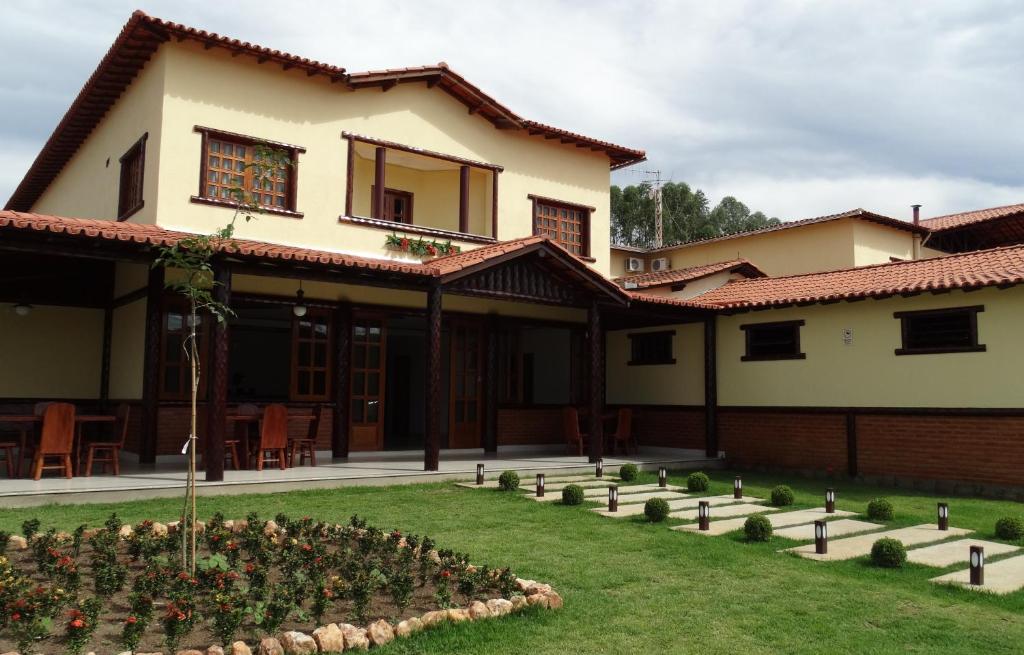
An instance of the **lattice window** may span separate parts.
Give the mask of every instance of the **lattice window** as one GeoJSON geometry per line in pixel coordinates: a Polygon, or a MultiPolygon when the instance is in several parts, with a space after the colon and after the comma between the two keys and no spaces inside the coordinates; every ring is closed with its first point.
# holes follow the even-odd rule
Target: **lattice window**
{"type": "Polygon", "coordinates": [[[292,368],[293,384],[291,396],[292,400],[327,400],[330,389],[331,320],[329,311],[317,308],[308,308],[306,316],[295,318],[293,325],[293,364],[292,368]]]}
{"type": "Polygon", "coordinates": [[[120,159],[120,171],[118,205],[118,220],[124,220],[143,207],[143,193],[145,154],[145,146],[148,136],[148,132],[134,144],[120,159]]]}
{"type": "Polygon", "coordinates": [[[589,256],[589,227],[590,209],[575,205],[556,203],[534,199],[534,234],[547,237],[558,243],[571,253],[580,256],[589,256]]]}
{"type": "Polygon", "coordinates": [[[254,164],[259,162],[260,156],[258,146],[236,142],[220,138],[209,137],[207,141],[206,163],[206,175],[203,194],[208,198],[226,201],[238,201],[239,190],[244,190],[244,202],[280,209],[291,209],[290,179],[289,170],[284,167],[279,168],[272,176],[261,179],[254,164]]]}

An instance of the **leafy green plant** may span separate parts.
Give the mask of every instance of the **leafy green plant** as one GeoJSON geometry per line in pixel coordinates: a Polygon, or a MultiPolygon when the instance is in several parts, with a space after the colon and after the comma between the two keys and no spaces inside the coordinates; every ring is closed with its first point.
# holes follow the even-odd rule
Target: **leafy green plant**
{"type": "Polygon", "coordinates": [[[997,520],[995,524],[995,535],[1001,539],[1009,541],[1019,541],[1024,540],[1024,520],[1017,517],[1005,517],[997,520]]]}
{"type": "Polygon", "coordinates": [[[770,501],[773,506],[779,507],[792,505],[794,501],[794,494],[791,488],[785,485],[778,485],[771,490],[770,497],[770,501]]]}
{"type": "Polygon", "coordinates": [[[894,509],[893,505],[888,499],[882,498],[877,498],[870,501],[867,506],[867,516],[872,519],[887,521],[892,520],[894,516],[894,509]]]}
{"type": "Polygon", "coordinates": [[[707,491],[710,485],[710,479],[704,472],[694,472],[689,475],[687,479],[687,487],[690,492],[703,492],[707,491]]]}
{"type": "Polygon", "coordinates": [[[653,498],[646,501],[644,507],[644,513],[649,522],[656,523],[664,521],[668,516],[670,509],[667,501],[663,498],[653,498]]]}
{"type": "Polygon", "coordinates": [[[506,470],[500,474],[498,481],[499,488],[503,491],[514,491],[519,488],[520,480],[518,473],[511,470],[506,470]]]}
{"type": "Polygon", "coordinates": [[[68,650],[75,655],[82,652],[99,625],[98,618],[103,603],[95,597],[83,601],[75,608],[69,611],[69,619],[66,630],[66,639],[68,650]]]}
{"type": "Polygon", "coordinates": [[[35,518],[24,521],[22,524],[22,533],[26,540],[30,541],[33,539],[34,535],[38,533],[41,524],[39,518],[35,518]]]}
{"type": "Polygon", "coordinates": [[[884,568],[900,568],[905,564],[907,557],[905,546],[899,540],[891,538],[885,537],[874,542],[871,551],[871,560],[876,566],[884,568]]]}
{"type": "Polygon", "coordinates": [[[744,531],[747,541],[756,542],[766,542],[771,540],[773,533],[773,526],[767,517],[762,514],[756,514],[747,518],[744,524],[744,531]]]}
{"type": "Polygon", "coordinates": [[[636,464],[630,463],[626,463],[619,467],[619,477],[625,482],[634,481],[638,476],[639,470],[636,464]]]}
{"type": "Polygon", "coordinates": [[[581,486],[574,484],[570,484],[562,489],[562,505],[581,505],[584,499],[584,491],[581,486]]]}

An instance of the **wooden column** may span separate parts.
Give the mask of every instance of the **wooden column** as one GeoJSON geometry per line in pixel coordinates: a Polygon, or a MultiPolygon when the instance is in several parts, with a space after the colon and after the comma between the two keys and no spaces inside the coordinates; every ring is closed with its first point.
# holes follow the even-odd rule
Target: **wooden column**
{"type": "MultiPolygon", "coordinates": [[[[496,170],[492,170],[492,183],[491,230],[491,238],[498,239],[498,184],[499,172],[496,170]]],[[[531,222],[534,220],[531,216],[531,222]]]]}
{"type": "Polygon", "coordinates": [[[349,415],[350,393],[350,357],[352,326],[351,321],[351,308],[347,305],[341,305],[336,309],[334,322],[335,336],[335,370],[334,387],[335,403],[332,426],[332,456],[336,459],[346,459],[349,455],[349,415]]]}
{"type": "Polygon", "coordinates": [[[603,456],[604,444],[603,426],[604,399],[604,334],[601,322],[600,307],[595,299],[591,304],[588,311],[589,369],[589,425],[587,431],[590,437],[590,445],[589,462],[595,462],[603,456]]]}
{"type": "Polygon", "coordinates": [[[147,283],[145,326],[141,426],[139,449],[139,459],[141,464],[155,464],[158,438],[159,389],[161,332],[163,318],[162,305],[165,275],[163,267],[150,268],[147,283]]]}
{"type": "Polygon", "coordinates": [[[346,184],[345,207],[345,216],[352,216],[354,185],[355,151],[355,141],[350,137],[346,137],[348,142],[347,157],[346,184]]]}
{"type": "Polygon", "coordinates": [[[491,314],[488,321],[487,334],[484,392],[485,411],[484,422],[484,447],[485,453],[493,454],[497,453],[498,437],[498,390],[499,386],[498,371],[498,342],[500,326],[498,314],[491,314]]]}
{"type": "Polygon", "coordinates": [[[100,400],[104,407],[109,399],[110,385],[113,316],[114,308],[111,301],[104,309],[104,314],[101,363],[100,394],[100,400]]]}
{"type": "Polygon", "coordinates": [[[375,157],[375,177],[372,204],[372,217],[379,219],[384,217],[385,190],[386,182],[386,148],[382,147],[377,147],[375,157]]]}
{"type": "Polygon", "coordinates": [[[441,368],[442,292],[440,284],[435,281],[427,293],[426,322],[425,428],[425,442],[424,469],[430,471],[438,470],[441,433],[440,417],[441,395],[441,368]]]}
{"type": "Polygon", "coordinates": [[[713,315],[704,319],[704,335],[705,411],[705,448],[706,456],[713,458],[718,456],[717,385],[717,353],[716,320],[713,315]]]}
{"type": "MultiPolygon", "coordinates": [[[[208,397],[207,419],[204,460],[206,481],[222,481],[224,477],[224,456],[229,368],[229,326],[225,316],[223,321],[214,320],[211,331],[212,342],[209,350],[208,397]]],[[[218,261],[214,270],[214,285],[212,292],[215,301],[225,306],[230,306],[231,284],[231,268],[225,264],[218,261]]]]}
{"type": "Polygon", "coordinates": [[[459,207],[459,231],[465,233],[469,233],[469,199],[470,177],[470,167],[464,164],[460,169],[460,184],[459,207]]]}

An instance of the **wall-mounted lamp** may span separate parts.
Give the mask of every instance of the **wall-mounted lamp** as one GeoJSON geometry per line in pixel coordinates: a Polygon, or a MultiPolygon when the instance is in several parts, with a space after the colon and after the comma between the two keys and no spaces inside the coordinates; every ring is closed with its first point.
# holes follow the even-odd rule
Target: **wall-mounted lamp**
{"type": "Polygon", "coordinates": [[[21,316],[27,316],[31,312],[33,308],[31,304],[25,303],[18,303],[13,306],[13,310],[16,315],[21,316]]]}
{"type": "Polygon", "coordinates": [[[299,288],[296,294],[296,300],[293,306],[293,313],[296,317],[301,318],[307,314],[308,309],[304,301],[304,292],[302,289],[302,282],[300,279],[299,284],[299,288]]]}

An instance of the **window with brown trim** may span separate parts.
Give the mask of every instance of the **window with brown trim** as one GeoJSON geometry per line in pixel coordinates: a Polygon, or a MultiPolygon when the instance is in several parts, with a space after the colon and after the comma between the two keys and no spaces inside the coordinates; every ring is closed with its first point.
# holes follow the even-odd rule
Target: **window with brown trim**
{"type": "Polygon", "coordinates": [[[330,392],[331,328],[331,313],[329,309],[309,307],[304,317],[296,317],[293,323],[293,336],[292,377],[291,400],[328,400],[330,392]]]}
{"type": "MultiPolygon", "coordinates": [[[[191,363],[188,357],[189,348],[188,339],[190,333],[188,303],[184,298],[168,297],[164,301],[164,309],[161,338],[160,381],[160,398],[167,400],[184,400],[189,398],[191,393],[191,363]]],[[[201,372],[206,370],[206,349],[209,318],[199,313],[197,317],[197,349],[199,356],[198,364],[201,372]]],[[[200,383],[198,391],[201,397],[205,392],[205,383],[206,375],[201,374],[199,378],[200,383]]]]}
{"type": "MultiPolygon", "coordinates": [[[[384,209],[379,215],[382,220],[390,221],[407,224],[413,224],[413,207],[414,193],[390,188],[385,188],[384,195],[384,209]]],[[[377,185],[371,185],[371,202],[375,205],[377,196],[375,190],[377,185]]],[[[372,213],[375,217],[378,213],[374,205],[372,213]]]]}
{"type": "Polygon", "coordinates": [[[759,361],[793,359],[803,359],[807,356],[801,352],[800,337],[800,329],[805,323],[802,319],[793,321],[771,322],[741,325],[740,329],[744,331],[746,344],[745,355],[741,357],[741,361],[759,361]]]}
{"type": "Polygon", "coordinates": [[[978,343],[977,314],[985,309],[982,305],[975,306],[929,310],[897,312],[893,316],[901,321],[902,347],[895,350],[896,355],[929,354],[986,351],[986,346],[978,343]]]}
{"type": "Polygon", "coordinates": [[[118,201],[117,220],[125,220],[144,206],[143,194],[145,159],[145,145],[148,138],[147,132],[127,150],[120,159],[119,190],[118,201]]]}
{"type": "Polygon", "coordinates": [[[193,197],[193,201],[232,206],[238,202],[239,191],[244,192],[244,202],[258,205],[264,211],[301,217],[295,206],[297,158],[305,149],[292,145],[257,139],[242,135],[196,127],[203,137],[199,195],[193,197]],[[291,162],[292,166],[282,166],[271,176],[259,176],[256,164],[260,164],[260,152],[262,148],[283,150],[291,162]]]}
{"type": "Polygon", "coordinates": [[[677,361],[673,358],[673,342],[675,330],[629,334],[631,350],[631,358],[628,364],[632,366],[673,364],[677,361]]]}
{"type": "Polygon", "coordinates": [[[591,211],[588,207],[535,197],[530,197],[533,201],[533,234],[547,237],[561,245],[572,254],[583,257],[589,256],[590,216],[591,211]]]}

